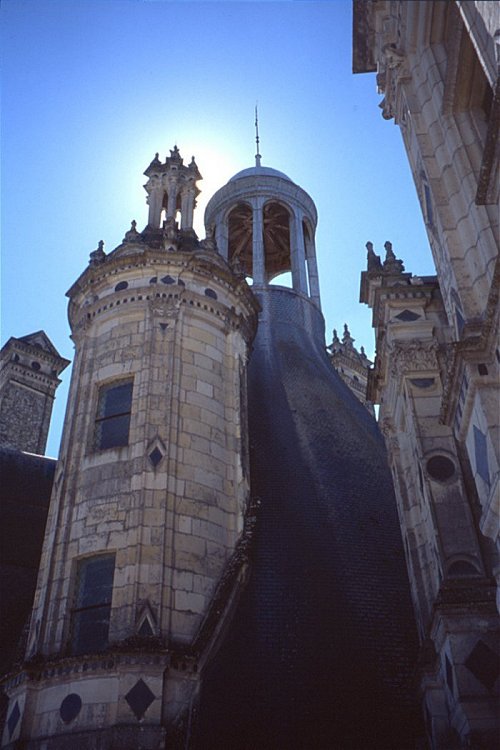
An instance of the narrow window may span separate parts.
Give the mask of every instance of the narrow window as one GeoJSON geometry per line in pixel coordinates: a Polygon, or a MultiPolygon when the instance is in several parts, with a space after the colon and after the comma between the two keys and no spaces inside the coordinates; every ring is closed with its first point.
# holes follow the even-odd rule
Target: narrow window
{"type": "Polygon", "coordinates": [[[95,447],[99,450],[128,445],[133,382],[130,380],[103,386],[99,389],[98,404],[95,425],[95,447]]]}
{"type": "Polygon", "coordinates": [[[76,587],[75,606],[72,613],[71,650],[74,655],[102,651],[108,646],[108,637],[115,559],[114,555],[102,555],[81,560],[78,565],[76,587]]]}

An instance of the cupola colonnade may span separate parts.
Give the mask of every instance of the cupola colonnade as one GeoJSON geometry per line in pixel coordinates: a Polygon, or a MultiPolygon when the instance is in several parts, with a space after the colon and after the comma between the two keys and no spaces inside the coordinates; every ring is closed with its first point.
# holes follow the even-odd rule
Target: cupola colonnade
{"type": "Polygon", "coordinates": [[[282,273],[291,272],[293,290],[310,298],[320,308],[320,298],[314,236],[317,219],[316,209],[308,194],[278,171],[263,167],[255,167],[243,171],[232,178],[227,185],[216,193],[207,206],[205,217],[207,233],[214,233],[218,251],[228,262],[242,266],[256,287],[266,286],[282,273]]]}

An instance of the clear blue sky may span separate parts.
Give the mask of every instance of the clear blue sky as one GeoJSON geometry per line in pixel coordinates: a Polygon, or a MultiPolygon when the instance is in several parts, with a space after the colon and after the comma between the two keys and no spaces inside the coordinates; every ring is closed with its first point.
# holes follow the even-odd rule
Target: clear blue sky
{"type": "MultiPolygon", "coordinates": [[[[134,217],[142,230],[147,220],[143,172],[158,150],[163,158],[176,142],[185,160],[194,154],[203,177],[195,227],[203,237],[203,210],[212,193],[238,171],[254,163],[254,105],[258,99],[263,164],[285,172],[311,195],[320,214],[316,242],[328,344],[332,329],[348,322],[356,343],[372,355],[374,348],[369,309],[359,304],[359,276],[365,265],[365,242],[370,239],[379,253],[388,238],[410,272],[427,274],[435,272],[399,129],[381,118],[374,74],[351,74],[352,12],[350,0],[254,2],[172,2],[165,0],[1,0],[3,62],[2,157],[2,340],[44,329],[62,355],[73,360],[64,293],[87,265],[89,252],[104,238],[108,252],[118,245],[134,217]]],[[[48,454],[57,455],[70,372],[69,367],[56,400],[48,454]]]]}

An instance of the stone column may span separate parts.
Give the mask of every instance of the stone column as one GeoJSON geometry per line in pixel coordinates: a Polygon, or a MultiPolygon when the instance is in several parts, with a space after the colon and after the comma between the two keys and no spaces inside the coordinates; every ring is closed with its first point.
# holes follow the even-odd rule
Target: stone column
{"type": "Polygon", "coordinates": [[[263,232],[263,219],[262,200],[257,199],[252,201],[253,217],[252,250],[252,275],[254,284],[262,286],[266,283],[265,262],[265,256],[263,232]]]}
{"type": "Polygon", "coordinates": [[[163,191],[159,185],[153,187],[148,197],[149,212],[148,219],[148,225],[158,228],[160,225],[163,191]]]}
{"type": "Polygon", "coordinates": [[[182,229],[192,229],[195,196],[195,192],[193,188],[187,188],[182,193],[181,226],[182,229]]]}
{"type": "Polygon", "coordinates": [[[220,255],[226,260],[228,260],[228,230],[227,217],[224,222],[217,223],[215,230],[215,237],[216,241],[217,249],[220,255]]]}
{"type": "Polygon", "coordinates": [[[290,223],[291,255],[291,265],[293,289],[308,296],[305,256],[305,248],[302,224],[302,214],[296,209],[290,223]]]}
{"type": "Polygon", "coordinates": [[[311,299],[316,303],[319,308],[321,307],[319,284],[319,279],[314,241],[310,240],[306,242],[306,255],[310,295],[311,299]]]}

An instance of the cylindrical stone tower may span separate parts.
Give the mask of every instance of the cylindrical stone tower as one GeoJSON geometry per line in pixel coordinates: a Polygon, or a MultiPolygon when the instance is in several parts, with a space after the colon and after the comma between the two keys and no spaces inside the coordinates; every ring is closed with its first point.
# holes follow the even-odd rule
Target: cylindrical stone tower
{"type": "Polygon", "coordinates": [[[215,250],[213,239],[198,241],[191,224],[198,173],[194,160],[185,168],[176,148],[164,165],[156,158],[147,170],[151,221],[141,234],[133,223],[120,246],[106,256],[101,242],[91,256],[89,265],[69,291],[69,319],[76,351],[60,459],[57,469],[24,668],[6,684],[10,702],[3,746],[34,748],[160,748],[181,730],[197,688],[200,671],[221,630],[246,571],[244,544],[249,495],[246,407],[246,372],[248,348],[255,334],[257,305],[248,285],[215,250]],[[181,230],[174,220],[180,211],[181,230]],[[161,225],[163,205],[167,213],[161,225]]]}

